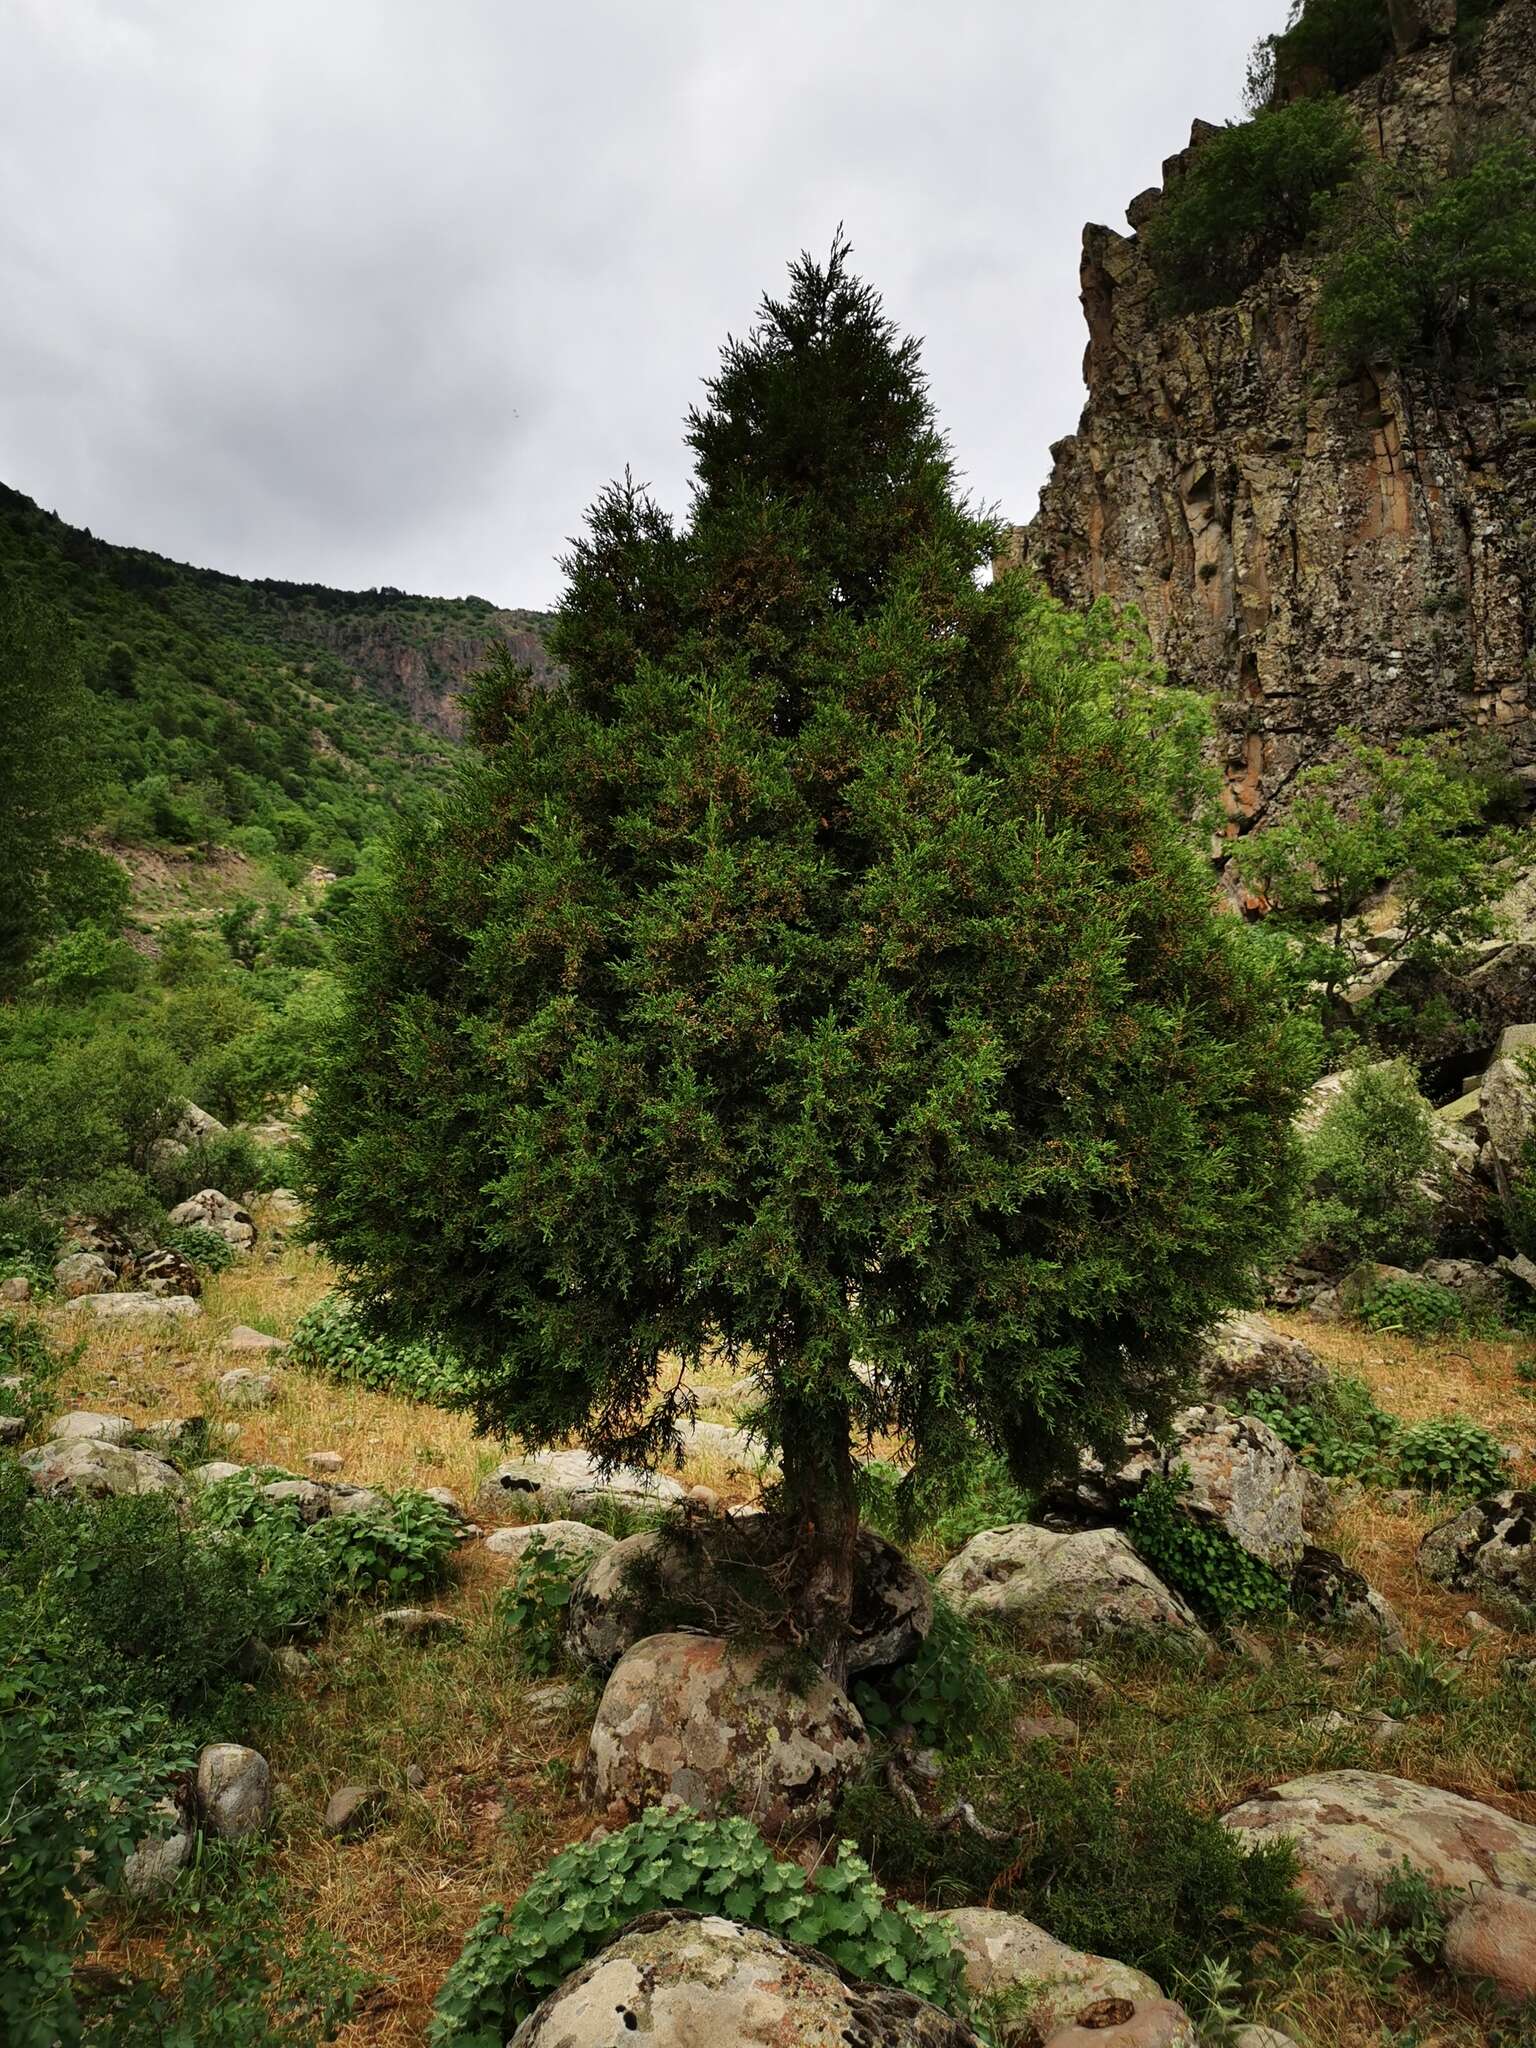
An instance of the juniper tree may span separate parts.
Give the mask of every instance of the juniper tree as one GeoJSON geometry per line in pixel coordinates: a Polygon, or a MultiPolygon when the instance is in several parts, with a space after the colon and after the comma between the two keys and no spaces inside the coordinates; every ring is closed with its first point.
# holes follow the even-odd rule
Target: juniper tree
{"type": "Polygon", "coordinates": [[[858,1431],[899,1431],[918,1501],[963,1478],[979,1431],[1027,1480],[1171,1398],[1192,1333],[1244,1293],[1295,1192],[1288,1126],[1305,1050],[1212,888],[1181,811],[1188,754],[1120,619],[1064,612],[1021,575],[979,581],[998,533],[961,500],[912,341],[899,336],[837,243],[825,264],[803,259],[745,339],[731,341],[686,430],[696,469],[690,518],[676,525],[630,479],[605,491],[571,552],[553,645],[564,676],[547,690],[502,659],[474,686],[467,712],[476,750],[436,818],[407,832],[351,946],[345,1024],[309,1119],[316,1231],[365,1307],[458,1353],[481,1426],[538,1444],[576,1435],[606,1461],[666,1459],[688,1398],[684,1368],[719,1349],[758,1374],[798,1546],[794,1626],[834,1672],[851,1599],[858,1431]]]}

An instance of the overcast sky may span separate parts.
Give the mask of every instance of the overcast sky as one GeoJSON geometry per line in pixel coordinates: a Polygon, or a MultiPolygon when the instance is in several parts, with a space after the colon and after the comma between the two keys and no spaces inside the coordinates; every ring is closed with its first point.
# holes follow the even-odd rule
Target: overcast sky
{"type": "Polygon", "coordinates": [[[1019,518],[1032,513],[1052,441],[1073,429],[1082,401],[1077,262],[1083,221],[1114,223],[1200,117],[1236,115],[1248,46],[1283,19],[1283,0],[775,0],[0,0],[0,478],[105,537],[236,572],[547,604],[560,587],[555,560],[598,486],[628,463],[675,509],[685,503],[681,419],[728,330],[740,331],[799,248],[824,249],[840,219],[896,319],[921,335],[938,408],[975,494],[1019,518]]]}

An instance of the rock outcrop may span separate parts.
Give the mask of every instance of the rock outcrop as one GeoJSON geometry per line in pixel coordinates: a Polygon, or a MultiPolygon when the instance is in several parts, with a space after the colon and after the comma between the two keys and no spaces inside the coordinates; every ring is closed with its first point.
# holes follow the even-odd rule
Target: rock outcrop
{"type": "Polygon", "coordinates": [[[1072,1656],[1103,1641],[1148,1637],[1203,1654],[1211,1645],[1191,1609],[1144,1564],[1120,1530],[1100,1528],[1065,1534],[1026,1523],[979,1533],[939,1572],[936,1589],[967,1618],[987,1618],[1010,1623],[1026,1641],[1072,1656]]]}
{"type": "MultiPolygon", "coordinates": [[[[1224,739],[1226,800],[1236,830],[1260,820],[1343,723],[1386,737],[1439,728],[1489,727],[1509,741],[1522,779],[1536,783],[1536,734],[1528,659],[1536,624],[1536,444],[1525,377],[1470,371],[1465,384],[1379,367],[1343,379],[1322,353],[1314,320],[1319,278],[1303,256],[1285,258],[1228,308],[1163,319],[1142,238],[1094,225],[1085,229],[1082,268],[1088,402],[1076,434],[1058,443],[1038,514],[1000,566],[1026,559],[1059,597],[1080,605],[1102,596],[1139,606],[1169,677],[1216,699],[1224,739]]],[[[1350,95],[1368,146],[1394,162],[1410,155],[1444,166],[1469,129],[1499,123],[1536,132],[1536,0],[1505,0],[1468,56],[1449,33],[1454,7],[1404,9],[1397,58],[1350,95]]],[[[1126,209],[1133,231],[1147,226],[1163,197],[1152,189],[1126,209]]],[[[1189,149],[1164,164],[1164,189],[1181,175],[1207,128],[1197,121],[1189,149]]]]}

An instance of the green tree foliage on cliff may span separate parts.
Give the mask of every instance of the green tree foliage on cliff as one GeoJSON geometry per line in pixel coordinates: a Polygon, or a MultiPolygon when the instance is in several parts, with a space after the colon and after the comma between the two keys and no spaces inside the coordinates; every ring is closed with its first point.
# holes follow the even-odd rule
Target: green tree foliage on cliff
{"type": "Polygon", "coordinates": [[[1388,0],[1292,0],[1286,30],[1258,40],[1249,62],[1247,99],[1256,111],[1301,97],[1347,91],[1374,73],[1391,55],[1394,47],[1388,0]]]}
{"type": "Polygon", "coordinates": [[[90,702],[71,638],[61,618],[0,575],[0,725],[6,740],[0,751],[0,992],[14,987],[28,960],[53,932],[84,916],[115,926],[120,920],[126,891],[115,868],[80,842],[92,818],[101,774],[91,748],[90,702]]]}
{"type": "Polygon", "coordinates": [[[554,643],[565,681],[541,692],[505,663],[485,678],[472,709],[480,749],[434,823],[405,831],[389,878],[353,939],[345,1018],[307,1123],[315,1230],[365,1308],[460,1357],[483,1425],[547,1443],[574,1431],[606,1460],[666,1456],[684,1398],[677,1362],[748,1349],[762,1374],[800,1548],[793,1629],[835,1672],[841,1665],[857,1518],[853,1437],[878,1416],[911,1446],[910,1498],[930,1497],[965,1471],[977,1429],[1030,1476],[1171,1399],[1191,1334],[1244,1292],[1287,1216],[1296,1174],[1289,1128],[1309,1049],[1262,974],[1239,921],[1214,914],[1209,871],[1169,790],[1190,765],[1119,621],[1062,610],[1019,575],[980,585],[996,530],[961,502],[912,341],[900,338],[837,244],[826,264],[803,258],[746,339],[731,342],[686,433],[696,464],[691,519],[678,529],[629,481],[604,493],[572,555],[554,643]]]}
{"type": "Polygon", "coordinates": [[[1144,231],[1145,244],[1167,311],[1181,314],[1231,302],[1284,252],[1304,244],[1324,223],[1329,198],[1353,177],[1362,154],[1359,132],[1347,108],[1334,98],[1302,100],[1259,113],[1253,119],[1223,128],[1198,144],[1183,175],[1169,184],[1160,207],[1144,231]]]}
{"type": "Polygon", "coordinates": [[[1493,931],[1492,905],[1507,880],[1498,866],[1511,850],[1510,834],[1484,826],[1493,788],[1465,747],[1449,741],[1409,740],[1389,749],[1344,732],[1341,759],[1303,771],[1285,818],[1241,844],[1233,862],[1246,885],[1265,902],[1268,927],[1287,940],[1298,1003],[1314,992],[1325,1023],[1347,1025],[1344,991],[1369,965],[1394,961],[1434,968],[1493,931]],[[1371,908],[1389,883],[1392,889],[1391,912],[1372,921],[1371,908]]]}
{"type": "Polygon", "coordinates": [[[1524,139],[1507,138],[1483,147],[1450,177],[1440,178],[1410,166],[1375,164],[1355,181],[1336,207],[1319,304],[1319,322],[1326,344],[1344,369],[1381,361],[1398,367],[1488,356],[1498,347],[1499,315],[1536,300],[1536,153],[1524,139]]]}

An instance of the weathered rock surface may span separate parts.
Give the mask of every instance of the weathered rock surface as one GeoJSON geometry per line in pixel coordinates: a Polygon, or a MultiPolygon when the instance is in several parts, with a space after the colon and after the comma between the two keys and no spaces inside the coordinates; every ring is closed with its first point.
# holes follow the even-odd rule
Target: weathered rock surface
{"type": "Polygon", "coordinates": [[[113,1264],[101,1254],[93,1251],[79,1251],[67,1255],[57,1262],[53,1270],[55,1286],[60,1296],[69,1300],[112,1290],[117,1276],[113,1264]]]}
{"type": "Polygon", "coordinates": [[[31,1281],[26,1275],[12,1273],[0,1280],[0,1301],[8,1305],[26,1303],[31,1299],[32,1291],[31,1281]]]}
{"type": "MultiPolygon", "coordinates": [[[[780,1516],[756,1514],[695,1529],[667,1529],[630,1536],[602,1553],[579,1580],[567,1612],[567,1644],[580,1663],[599,1674],[608,1671],[631,1644],[659,1629],[681,1626],[717,1627],[733,1605],[773,1625],[794,1575],[792,1530],[780,1516]]],[[[861,1528],[857,1542],[848,1667],[850,1676],[900,1663],[913,1655],[932,1626],[932,1593],[924,1574],[876,1532],[861,1528]]]]}
{"type": "Polygon", "coordinates": [[[966,1984],[976,1998],[997,1998],[1023,1991],[1028,1999],[1023,2011],[1010,2010],[1010,2028],[1022,2038],[1026,2031],[1050,2043],[1107,1999],[1124,2003],[1129,2009],[1117,2023],[1087,2029],[1095,2041],[1111,2044],[1145,2043],[1147,2048],[1196,2048],[1195,2028],[1182,2008],[1168,2002],[1153,1979],[1131,1966],[1070,1948],[1022,1916],[987,1908],[963,1908],[946,1914],[966,1958],[966,1984]]]}
{"type": "Polygon", "coordinates": [[[221,1349],[228,1355],[265,1355],[273,1358],[286,1353],[288,1347],[284,1340],[245,1325],[236,1325],[222,1343],[221,1349]]]}
{"type": "Polygon", "coordinates": [[[78,1410],[59,1414],[49,1425],[50,1438],[55,1442],[90,1441],[112,1444],[123,1444],[136,1433],[136,1424],[128,1416],[78,1410]]]}
{"type": "MultiPolygon", "coordinates": [[[[1082,299],[1088,327],[1087,402],[1077,433],[1058,443],[1036,520],[1017,534],[1010,559],[1028,559],[1058,596],[1078,605],[1102,596],[1139,606],[1170,678],[1214,698],[1223,732],[1227,807],[1244,826],[1283,799],[1301,765],[1327,752],[1341,725],[1391,737],[1447,726],[1492,728],[1527,768],[1536,754],[1526,656],[1536,609],[1536,562],[1526,538],[1536,507],[1536,460],[1515,427],[1518,383],[1494,368],[1452,387],[1428,373],[1373,368],[1344,379],[1325,357],[1315,323],[1318,271],[1301,256],[1282,259],[1231,307],[1164,320],[1142,239],[1090,225],[1083,236],[1082,299]]],[[[1536,126],[1536,44],[1532,0],[1506,0],[1469,58],[1444,36],[1410,49],[1351,95],[1369,149],[1445,166],[1472,122],[1489,118],[1536,126]]],[[[1135,226],[1144,227],[1161,202],[1156,191],[1134,201],[1135,226]]],[[[1188,163],[1188,151],[1165,164],[1165,184],[1188,163]]]]}
{"type": "Polygon", "coordinates": [[[845,1784],[861,1766],[868,1743],[861,1719],[848,1697],[821,1673],[801,1668],[786,1673],[782,1649],[737,1647],[715,1636],[667,1632],[633,1644],[609,1676],[592,1730],[587,1769],[589,1790],[598,1806],[621,1805],[633,1815],[662,1799],[674,1798],[704,1814],[743,1812],[769,1833],[830,1815],[845,1784]]]}
{"type": "Polygon", "coordinates": [[[131,1899],[145,1900],[157,1898],[169,1890],[176,1877],[190,1859],[193,1847],[193,1837],[187,1821],[174,1801],[162,1798],[156,1805],[153,1824],[139,1840],[124,1862],[121,1879],[122,1889],[131,1899]]]}
{"type": "Polygon", "coordinates": [[[1428,1533],[1420,1546],[1419,1563],[1426,1575],[1441,1584],[1487,1598],[1515,1601],[1526,1607],[1536,1607],[1536,1491],[1512,1489],[1473,1503],[1428,1533]]]}
{"type": "Polygon", "coordinates": [[[605,1532],[585,1524],[566,1520],[556,1520],[546,1523],[508,1526],[492,1530],[485,1539],[484,1548],[487,1554],[506,1561],[515,1569],[530,1544],[537,1538],[549,1550],[581,1569],[613,1549],[615,1540],[605,1532]]]}
{"type": "Polygon", "coordinates": [[[185,1494],[184,1484],[173,1466],[147,1452],[89,1438],[49,1442],[21,1455],[21,1463],[36,1490],[47,1495],[69,1493],[86,1499],[153,1493],[185,1494]]]}
{"type": "Polygon", "coordinates": [[[274,1374],[255,1371],[247,1367],[235,1367],[221,1375],[215,1385],[218,1399],[228,1407],[254,1411],[271,1406],[280,1393],[280,1381],[274,1374]]]}
{"type": "Polygon", "coordinates": [[[1231,1314],[1205,1335],[1198,1361],[1200,1386],[1207,1398],[1242,1413],[1244,1400],[1256,1390],[1296,1398],[1327,1378],[1327,1370],[1306,1344],[1282,1332],[1258,1314],[1231,1314]]]}
{"type": "Polygon", "coordinates": [[[193,1468],[190,1477],[200,1485],[211,1485],[236,1476],[245,1469],[240,1464],[222,1460],[213,1460],[193,1468]]]}
{"type": "Polygon", "coordinates": [[[172,1249],[159,1249],[148,1254],[138,1265],[137,1278],[142,1290],[158,1296],[175,1296],[200,1297],[202,1290],[202,1278],[196,1266],[184,1254],[172,1249]]]}
{"type": "Polygon", "coordinates": [[[237,1744],[210,1744],[199,1753],[196,1778],[196,1800],[204,1830],[223,1839],[235,1839],[264,1829],[270,1819],[272,1799],[270,1773],[266,1759],[256,1750],[237,1744]]]}
{"type": "Polygon", "coordinates": [[[1108,1473],[1093,1456],[1085,1454],[1078,1478],[1052,1489],[1046,1496],[1053,1515],[1068,1520],[1114,1520],[1126,1514],[1149,1478],[1183,1475],[1188,1484],[1181,1501],[1189,1514],[1218,1524],[1255,1559],[1282,1571],[1299,1562],[1305,1540],[1306,1482],[1300,1462],[1269,1426],[1254,1416],[1238,1416],[1218,1407],[1193,1407],[1175,1416],[1167,1444],[1145,1437],[1129,1442],[1124,1463],[1108,1473]]]}
{"type": "Polygon", "coordinates": [[[258,1490],[261,1497],[276,1506],[291,1508],[301,1522],[308,1526],[332,1513],[332,1497],[329,1488],[317,1481],[293,1478],[264,1483],[258,1490]]]}
{"type": "Polygon", "coordinates": [[[1389,1915],[1383,1892],[1405,1861],[1433,1885],[1461,1897],[1452,1903],[1444,1959],[1452,1967],[1468,1967],[1521,1996],[1536,1979],[1532,1938],[1536,1931],[1536,1826],[1512,1819],[1489,1805],[1398,1777],[1349,1769],[1291,1780],[1229,1811],[1223,1823],[1252,1843],[1284,1836],[1297,1848],[1306,1922],[1323,1929],[1336,1920],[1374,1926],[1389,1915]]]}
{"type": "Polygon", "coordinates": [[[389,1804],[387,1792],[380,1787],[359,1784],[340,1787],[329,1799],[322,1820],[324,1833],[343,1839],[357,1839],[372,1831],[385,1817],[389,1804]]]}
{"type": "Polygon", "coordinates": [[[1296,1613],[1381,1638],[1386,1649],[1395,1652],[1407,1647],[1397,1616],[1386,1599],[1338,1555],[1309,1543],[1291,1574],[1289,1600],[1296,1613]]]}
{"type": "Polygon", "coordinates": [[[1211,1644],[1190,1608],[1146,1567],[1121,1531],[1108,1528],[1063,1533],[1027,1523],[977,1534],[939,1573],[935,1587],[964,1615],[1009,1621],[1032,1643],[1071,1654],[1102,1641],[1139,1637],[1159,1638],[1203,1654],[1211,1644]]]}
{"type": "Polygon", "coordinates": [[[631,2040],[650,2048],[858,2048],[979,2048],[972,2030],[913,1995],[846,1976],[820,1954],[723,1918],[651,1913],[633,1922],[620,1937],[569,1977],[516,2031],[508,2048],[617,2048],[631,2040]]]}
{"type": "Polygon", "coordinates": [[[255,1245],[257,1232],[249,1210],[216,1189],[204,1189],[170,1211],[169,1220],[176,1227],[200,1226],[214,1231],[238,1252],[247,1252],[255,1245]]]}
{"type": "Polygon", "coordinates": [[[69,1303],[70,1312],[92,1315],[99,1320],[135,1320],[144,1319],[181,1320],[194,1318],[202,1313],[200,1302],[190,1296],[178,1295],[159,1296],[143,1291],[121,1292],[80,1295],[69,1303]]]}
{"type": "Polygon", "coordinates": [[[482,1482],[477,1493],[477,1506],[489,1515],[537,1507],[541,1512],[579,1514],[605,1502],[636,1510],[654,1512],[682,1502],[684,1487],[667,1475],[622,1466],[605,1475],[590,1454],[575,1450],[540,1453],[504,1461],[482,1482]]]}

